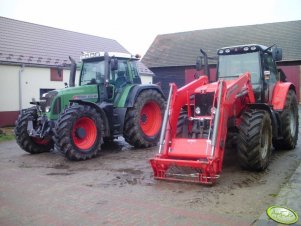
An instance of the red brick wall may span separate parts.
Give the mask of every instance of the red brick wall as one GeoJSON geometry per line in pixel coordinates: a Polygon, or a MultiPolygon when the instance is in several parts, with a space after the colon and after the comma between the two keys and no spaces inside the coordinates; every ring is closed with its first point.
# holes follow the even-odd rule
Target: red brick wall
{"type": "Polygon", "coordinates": [[[14,126],[15,124],[15,122],[19,114],[19,111],[7,111],[5,112],[0,112],[0,127],[9,126],[14,126]]]}

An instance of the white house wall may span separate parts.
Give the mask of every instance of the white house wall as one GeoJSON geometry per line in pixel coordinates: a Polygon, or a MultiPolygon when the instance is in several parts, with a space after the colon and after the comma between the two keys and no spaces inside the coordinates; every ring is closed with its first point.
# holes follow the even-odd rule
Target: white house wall
{"type": "MultiPolygon", "coordinates": [[[[21,99],[22,109],[27,108],[33,106],[28,103],[34,98],[39,101],[40,97],[40,89],[61,89],[65,87],[64,83],[66,82],[69,83],[69,70],[63,70],[63,81],[51,81],[50,76],[50,68],[45,68],[25,67],[21,73],[21,89],[19,87],[19,74],[20,66],[16,66],[0,65],[0,104],[0,112],[7,111],[18,111],[20,104],[19,91],[21,90],[21,99]]],[[[78,77],[77,75],[76,86],[78,83],[78,77]]]]}
{"type": "Polygon", "coordinates": [[[0,111],[14,111],[18,110],[19,105],[18,98],[19,100],[18,75],[19,71],[19,67],[13,66],[0,65],[0,111]]]}
{"type": "Polygon", "coordinates": [[[143,75],[141,75],[141,83],[144,84],[152,84],[153,82],[153,76],[143,75]]]}
{"type": "Polygon", "coordinates": [[[37,100],[41,99],[40,98],[40,89],[60,89],[64,88],[64,82],[67,82],[69,76],[66,76],[65,71],[63,73],[63,82],[61,81],[51,81],[50,78],[50,69],[48,68],[33,68],[25,67],[21,77],[22,89],[21,88],[22,94],[22,108],[27,108],[31,106],[29,103],[34,97],[37,100]]]}

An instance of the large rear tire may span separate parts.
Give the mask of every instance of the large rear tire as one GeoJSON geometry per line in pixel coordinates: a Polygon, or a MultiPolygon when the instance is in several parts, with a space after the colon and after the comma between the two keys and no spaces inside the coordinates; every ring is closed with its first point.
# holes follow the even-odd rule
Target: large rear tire
{"type": "Polygon", "coordinates": [[[139,94],[135,102],[133,107],[128,109],[126,115],[123,135],[126,141],[137,148],[144,148],[153,146],[157,145],[159,138],[162,124],[163,120],[163,116],[165,107],[165,102],[162,96],[158,91],[154,90],[146,90],[139,94]]]}
{"type": "Polygon", "coordinates": [[[290,150],[294,149],[297,143],[298,137],[299,118],[298,115],[298,105],[296,95],[294,91],[293,90],[289,90],[288,95],[287,93],[286,101],[283,112],[282,112],[280,116],[282,128],[282,136],[283,138],[279,140],[275,140],[273,143],[275,149],[279,149],[290,150]]]}
{"type": "Polygon", "coordinates": [[[241,166],[246,169],[253,170],[261,171],[267,168],[270,158],[272,150],[272,129],[270,116],[268,112],[261,110],[257,110],[251,109],[244,112],[241,117],[241,123],[239,127],[238,140],[237,139],[238,155],[239,161],[241,166]]]}
{"type": "Polygon", "coordinates": [[[60,116],[57,122],[55,129],[55,142],[56,148],[66,156],[70,160],[76,160],[76,161],[89,159],[95,157],[101,149],[101,145],[103,142],[104,127],[103,122],[99,113],[93,107],[86,105],[72,105],[66,109],[60,116]]]}
{"type": "Polygon", "coordinates": [[[16,140],[19,146],[25,151],[32,154],[36,154],[50,151],[53,147],[53,142],[51,138],[44,138],[44,139],[32,137],[28,135],[27,128],[28,122],[30,118],[33,118],[33,125],[34,129],[37,129],[38,125],[37,121],[38,117],[37,111],[35,107],[34,107],[26,109],[22,111],[18,117],[14,131],[15,133],[16,140]]]}

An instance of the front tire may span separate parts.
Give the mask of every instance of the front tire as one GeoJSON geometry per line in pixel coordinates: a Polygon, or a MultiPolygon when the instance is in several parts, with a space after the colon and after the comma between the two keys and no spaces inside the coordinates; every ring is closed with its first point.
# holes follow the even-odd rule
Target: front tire
{"type": "Polygon", "coordinates": [[[157,145],[159,138],[162,124],[163,120],[163,116],[165,107],[165,102],[162,96],[158,91],[154,90],[146,90],[139,94],[135,102],[133,107],[128,109],[125,119],[124,131],[123,135],[126,141],[137,148],[145,148],[157,145]]]}
{"type": "Polygon", "coordinates": [[[267,168],[270,158],[272,150],[272,129],[270,116],[268,112],[261,110],[257,110],[251,109],[244,112],[241,117],[241,123],[239,129],[237,144],[238,150],[238,158],[241,166],[246,169],[261,171],[267,168]]]}
{"type": "Polygon", "coordinates": [[[103,122],[99,113],[93,107],[86,105],[72,105],[66,109],[60,116],[57,122],[55,130],[55,140],[56,148],[66,156],[70,160],[76,160],[76,161],[89,159],[95,157],[101,149],[101,145],[103,142],[103,137],[104,129],[103,122]]]}
{"type": "Polygon", "coordinates": [[[286,101],[283,112],[282,112],[280,116],[282,127],[282,134],[283,138],[279,140],[274,141],[274,147],[277,149],[291,150],[294,149],[297,143],[298,135],[299,120],[298,115],[298,105],[296,95],[294,91],[293,90],[289,90],[288,95],[287,93],[286,101]]]}
{"type": "Polygon", "coordinates": [[[23,150],[31,154],[36,154],[45,152],[49,152],[53,147],[53,142],[51,138],[37,138],[29,136],[28,132],[27,131],[27,127],[29,119],[32,118],[33,120],[33,125],[34,129],[37,129],[38,125],[38,116],[37,111],[35,107],[34,107],[26,109],[22,111],[18,117],[14,131],[17,143],[23,150]]]}

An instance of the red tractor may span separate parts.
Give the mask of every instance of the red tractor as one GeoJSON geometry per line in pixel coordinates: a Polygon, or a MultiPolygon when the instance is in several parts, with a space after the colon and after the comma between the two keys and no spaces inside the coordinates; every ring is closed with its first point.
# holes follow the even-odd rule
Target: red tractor
{"type": "Polygon", "coordinates": [[[170,84],[170,91],[161,132],[159,152],[150,162],[154,172],[155,179],[162,179],[210,184],[214,183],[221,173],[225,148],[226,144],[230,138],[236,137],[236,144],[240,165],[245,169],[261,171],[267,168],[273,148],[290,150],[295,148],[298,137],[298,106],[295,86],[291,83],[285,81],[285,75],[281,70],[277,70],[275,62],[282,59],[282,49],[273,46],[267,47],[261,45],[253,44],[222,48],[218,50],[217,82],[209,83],[208,58],[206,53],[201,50],[203,56],[198,58],[197,65],[197,70],[201,70],[202,60],[204,59],[205,72],[208,76],[201,76],[194,81],[179,89],[175,84],[170,84]]]}

